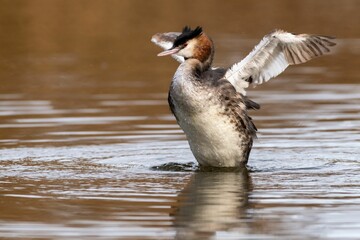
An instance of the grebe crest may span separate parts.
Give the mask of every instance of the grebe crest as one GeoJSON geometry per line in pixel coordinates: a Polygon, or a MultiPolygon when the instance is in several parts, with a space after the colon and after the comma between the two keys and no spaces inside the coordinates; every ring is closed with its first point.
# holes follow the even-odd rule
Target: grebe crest
{"type": "Polygon", "coordinates": [[[190,59],[196,59],[200,61],[203,65],[203,70],[208,69],[211,65],[213,60],[214,52],[212,40],[203,32],[201,27],[197,27],[193,30],[187,26],[183,28],[182,33],[176,37],[171,48],[158,54],[158,56],[163,56],[175,54],[184,58],[185,60],[190,59]]]}

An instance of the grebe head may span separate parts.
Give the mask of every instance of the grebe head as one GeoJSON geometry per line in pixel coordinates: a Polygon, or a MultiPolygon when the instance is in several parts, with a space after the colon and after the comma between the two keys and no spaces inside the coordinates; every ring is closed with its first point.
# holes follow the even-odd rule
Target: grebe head
{"type": "Polygon", "coordinates": [[[203,32],[201,27],[197,27],[192,31],[187,25],[183,30],[181,34],[176,38],[171,48],[162,52],[157,55],[160,56],[165,56],[175,54],[181,56],[185,58],[185,60],[190,59],[197,59],[207,67],[210,67],[213,59],[214,50],[213,49],[213,44],[210,38],[203,32]]]}

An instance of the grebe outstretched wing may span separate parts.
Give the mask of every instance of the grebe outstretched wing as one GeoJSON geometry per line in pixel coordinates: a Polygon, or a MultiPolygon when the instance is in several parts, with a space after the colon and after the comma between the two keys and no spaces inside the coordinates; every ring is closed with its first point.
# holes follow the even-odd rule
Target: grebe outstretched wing
{"type": "Polygon", "coordinates": [[[332,41],[333,37],[317,35],[300,34],[296,35],[281,30],[277,30],[265,36],[255,48],[240,62],[236,63],[227,70],[224,77],[235,86],[236,90],[244,95],[246,94],[245,90],[250,84],[259,85],[275,77],[281,73],[290,65],[304,63],[329,51],[331,47],[337,44],[332,41]]]}

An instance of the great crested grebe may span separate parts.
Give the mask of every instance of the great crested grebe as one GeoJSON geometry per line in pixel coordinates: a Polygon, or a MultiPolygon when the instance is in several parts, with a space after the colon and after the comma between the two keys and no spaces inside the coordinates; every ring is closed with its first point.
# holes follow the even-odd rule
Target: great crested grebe
{"type": "Polygon", "coordinates": [[[212,40],[203,32],[201,27],[197,27],[193,30],[186,26],[182,32],[157,33],[152,38],[152,42],[166,50],[158,54],[158,56],[171,55],[181,63],[176,71],[171,83],[168,98],[171,110],[180,126],[186,134],[191,150],[200,166],[223,167],[239,167],[247,164],[249,156],[257,130],[247,110],[261,108],[258,104],[247,98],[245,89],[250,85],[259,85],[280,74],[290,65],[298,64],[306,62],[329,51],[329,48],[335,45],[332,37],[317,35],[302,34],[296,35],[281,30],[277,30],[265,36],[255,48],[241,61],[226,69],[222,68],[213,68],[212,63],[214,55],[214,48],[212,40]]]}

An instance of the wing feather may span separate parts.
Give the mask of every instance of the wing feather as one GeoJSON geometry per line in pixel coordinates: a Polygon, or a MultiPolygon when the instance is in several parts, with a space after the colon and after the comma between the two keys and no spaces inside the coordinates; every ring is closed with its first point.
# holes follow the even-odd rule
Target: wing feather
{"type": "Polygon", "coordinates": [[[265,36],[255,48],[241,61],[229,68],[225,74],[225,78],[231,82],[240,93],[245,94],[245,89],[251,84],[257,85],[266,82],[282,73],[289,65],[304,63],[312,59],[330,51],[330,47],[331,47],[337,44],[332,41],[332,37],[317,35],[300,34],[296,35],[281,30],[277,30],[265,36]]]}

